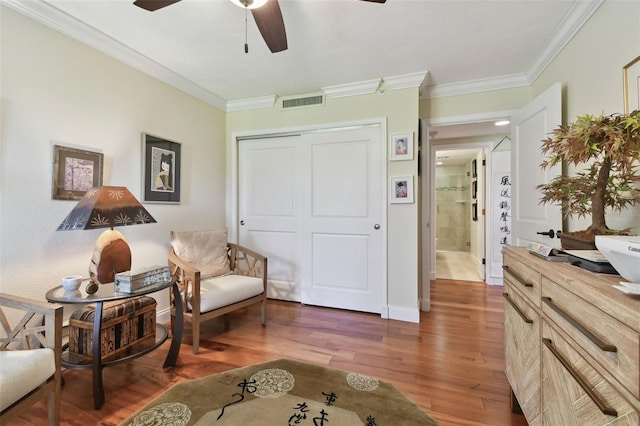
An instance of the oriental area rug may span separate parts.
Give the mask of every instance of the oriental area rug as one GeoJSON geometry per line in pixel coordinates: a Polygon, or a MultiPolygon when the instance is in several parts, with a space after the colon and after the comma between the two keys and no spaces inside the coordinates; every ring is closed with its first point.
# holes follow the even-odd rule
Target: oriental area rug
{"type": "Polygon", "coordinates": [[[232,426],[259,425],[263,426],[292,425],[327,426],[384,426],[424,426],[439,425],[436,421],[389,383],[371,377],[292,360],[282,359],[236,369],[189,381],[176,384],[125,420],[120,426],[181,425],[209,425],[232,426]]]}

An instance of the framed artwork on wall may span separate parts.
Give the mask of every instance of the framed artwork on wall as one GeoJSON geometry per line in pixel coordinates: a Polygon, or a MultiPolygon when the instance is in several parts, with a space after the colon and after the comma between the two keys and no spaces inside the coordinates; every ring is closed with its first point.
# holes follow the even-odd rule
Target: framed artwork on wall
{"type": "Polygon", "coordinates": [[[413,176],[403,176],[399,177],[390,177],[390,183],[391,203],[413,203],[413,176]]]}
{"type": "Polygon", "coordinates": [[[80,200],[87,190],[93,187],[97,187],[102,186],[103,172],[103,154],[99,152],[54,145],[53,150],[52,195],[52,199],[71,200],[80,200]]]}
{"type": "Polygon", "coordinates": [[[414,156],[414,149],[413,132],[406,133],[399,133],[390,135],[390,161],[409,160],[413,160],[414,156]]]}
{"type": "Polygon", "coordinates": [[[633,111],[640,109],[640,55],[623,67],[623,79],[624,101],[624,113],[628,114],[633,111]]]}
{"type": "Polygon", "coordinates": [[[180,204],[180,186],[181,182],[180,178],[181,166],[181,144],[146,133],[142,133],[142,137],[143,153],[142,151],[143,165],[142,169],[143,181],[143,202],[159,203],[180,204]]]}

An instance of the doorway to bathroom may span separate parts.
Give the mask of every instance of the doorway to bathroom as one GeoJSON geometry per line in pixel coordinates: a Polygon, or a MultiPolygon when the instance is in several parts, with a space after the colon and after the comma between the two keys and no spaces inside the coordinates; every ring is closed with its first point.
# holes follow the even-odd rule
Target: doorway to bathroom
{"type": "Polygon", "coordinates": [[[479,148],[465,149],[448,149],[435,151],[435,224],[436,279],[452,279],[468,281],[484,281],[484,218],[482,214],[484,195],[484,150],[479,148]]]}

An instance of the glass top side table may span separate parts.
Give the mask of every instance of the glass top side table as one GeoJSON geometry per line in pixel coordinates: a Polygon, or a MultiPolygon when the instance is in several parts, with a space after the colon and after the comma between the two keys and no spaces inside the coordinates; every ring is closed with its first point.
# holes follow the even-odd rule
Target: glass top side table
{"type": "Polygon", "coordinates": [[[73,291],[67,291],[61,286],[54,287],[46,293],[46,298],[49,302],[65,304],[96,304],[93,328],[92,349],[93,357],[91,363],[70,354],[68,350],[63,351],[62,360],[62,365],[67,368],[76,369],[92,369],[93,375],[93,389],[95,410],[101,408],[105,400],[102,378],[102,368],[128,361],[146,354],[156,349],[168,338],[167,328],[161,324],[156,324],[156,338],[154,343],[132,347],[132,353],[126,353],[106,361],[102,361],[101,346],[101,333],[103,306],[104,302],[109,302],[129,299],[172,288],[174,305],[176,315],[170,348],[162,368],[172,367],[176,364],[182,339],[183,325],[183,317],[182,300],[174,277],[171,280],[157,283],[143,287],[131,293],[119,292],[115,290],[115,283],[100,284],[97,292],[93,294],[88,294],[84,287],[87,281],[83,282],[80,289],[73,291]]]}

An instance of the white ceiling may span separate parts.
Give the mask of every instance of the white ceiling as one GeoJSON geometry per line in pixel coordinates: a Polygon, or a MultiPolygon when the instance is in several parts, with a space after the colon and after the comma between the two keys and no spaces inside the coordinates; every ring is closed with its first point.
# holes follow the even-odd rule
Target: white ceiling
{"type": "Polygon", "coordinates": [[[481,149],[459,149],[457,150],[448,150],[436,151],[436,162],[442,161],[442,166],[458,166],[468,164],[471,160],[477,156],[481,149]]]}
{"type": "Polygon", "coordinates": [[[418,73],[428,72],[420,97],[436,96],[531,84],[533,80],[600,4],[603,0],[388,0],[385,5],[355,0],[279,0],[289,41],[287,51],[273,54],[265,46],[250,13],[248,23],[249,54],[244,53],[245,31],[245,11],[226,0],[185,0],[154,12],[149,12],[133,5],[131,0],[1,0],[4,4],[76,38],[223,109],[229,101],[271,96],[285,96],[315,92],[327,87],[418,73]]]}

